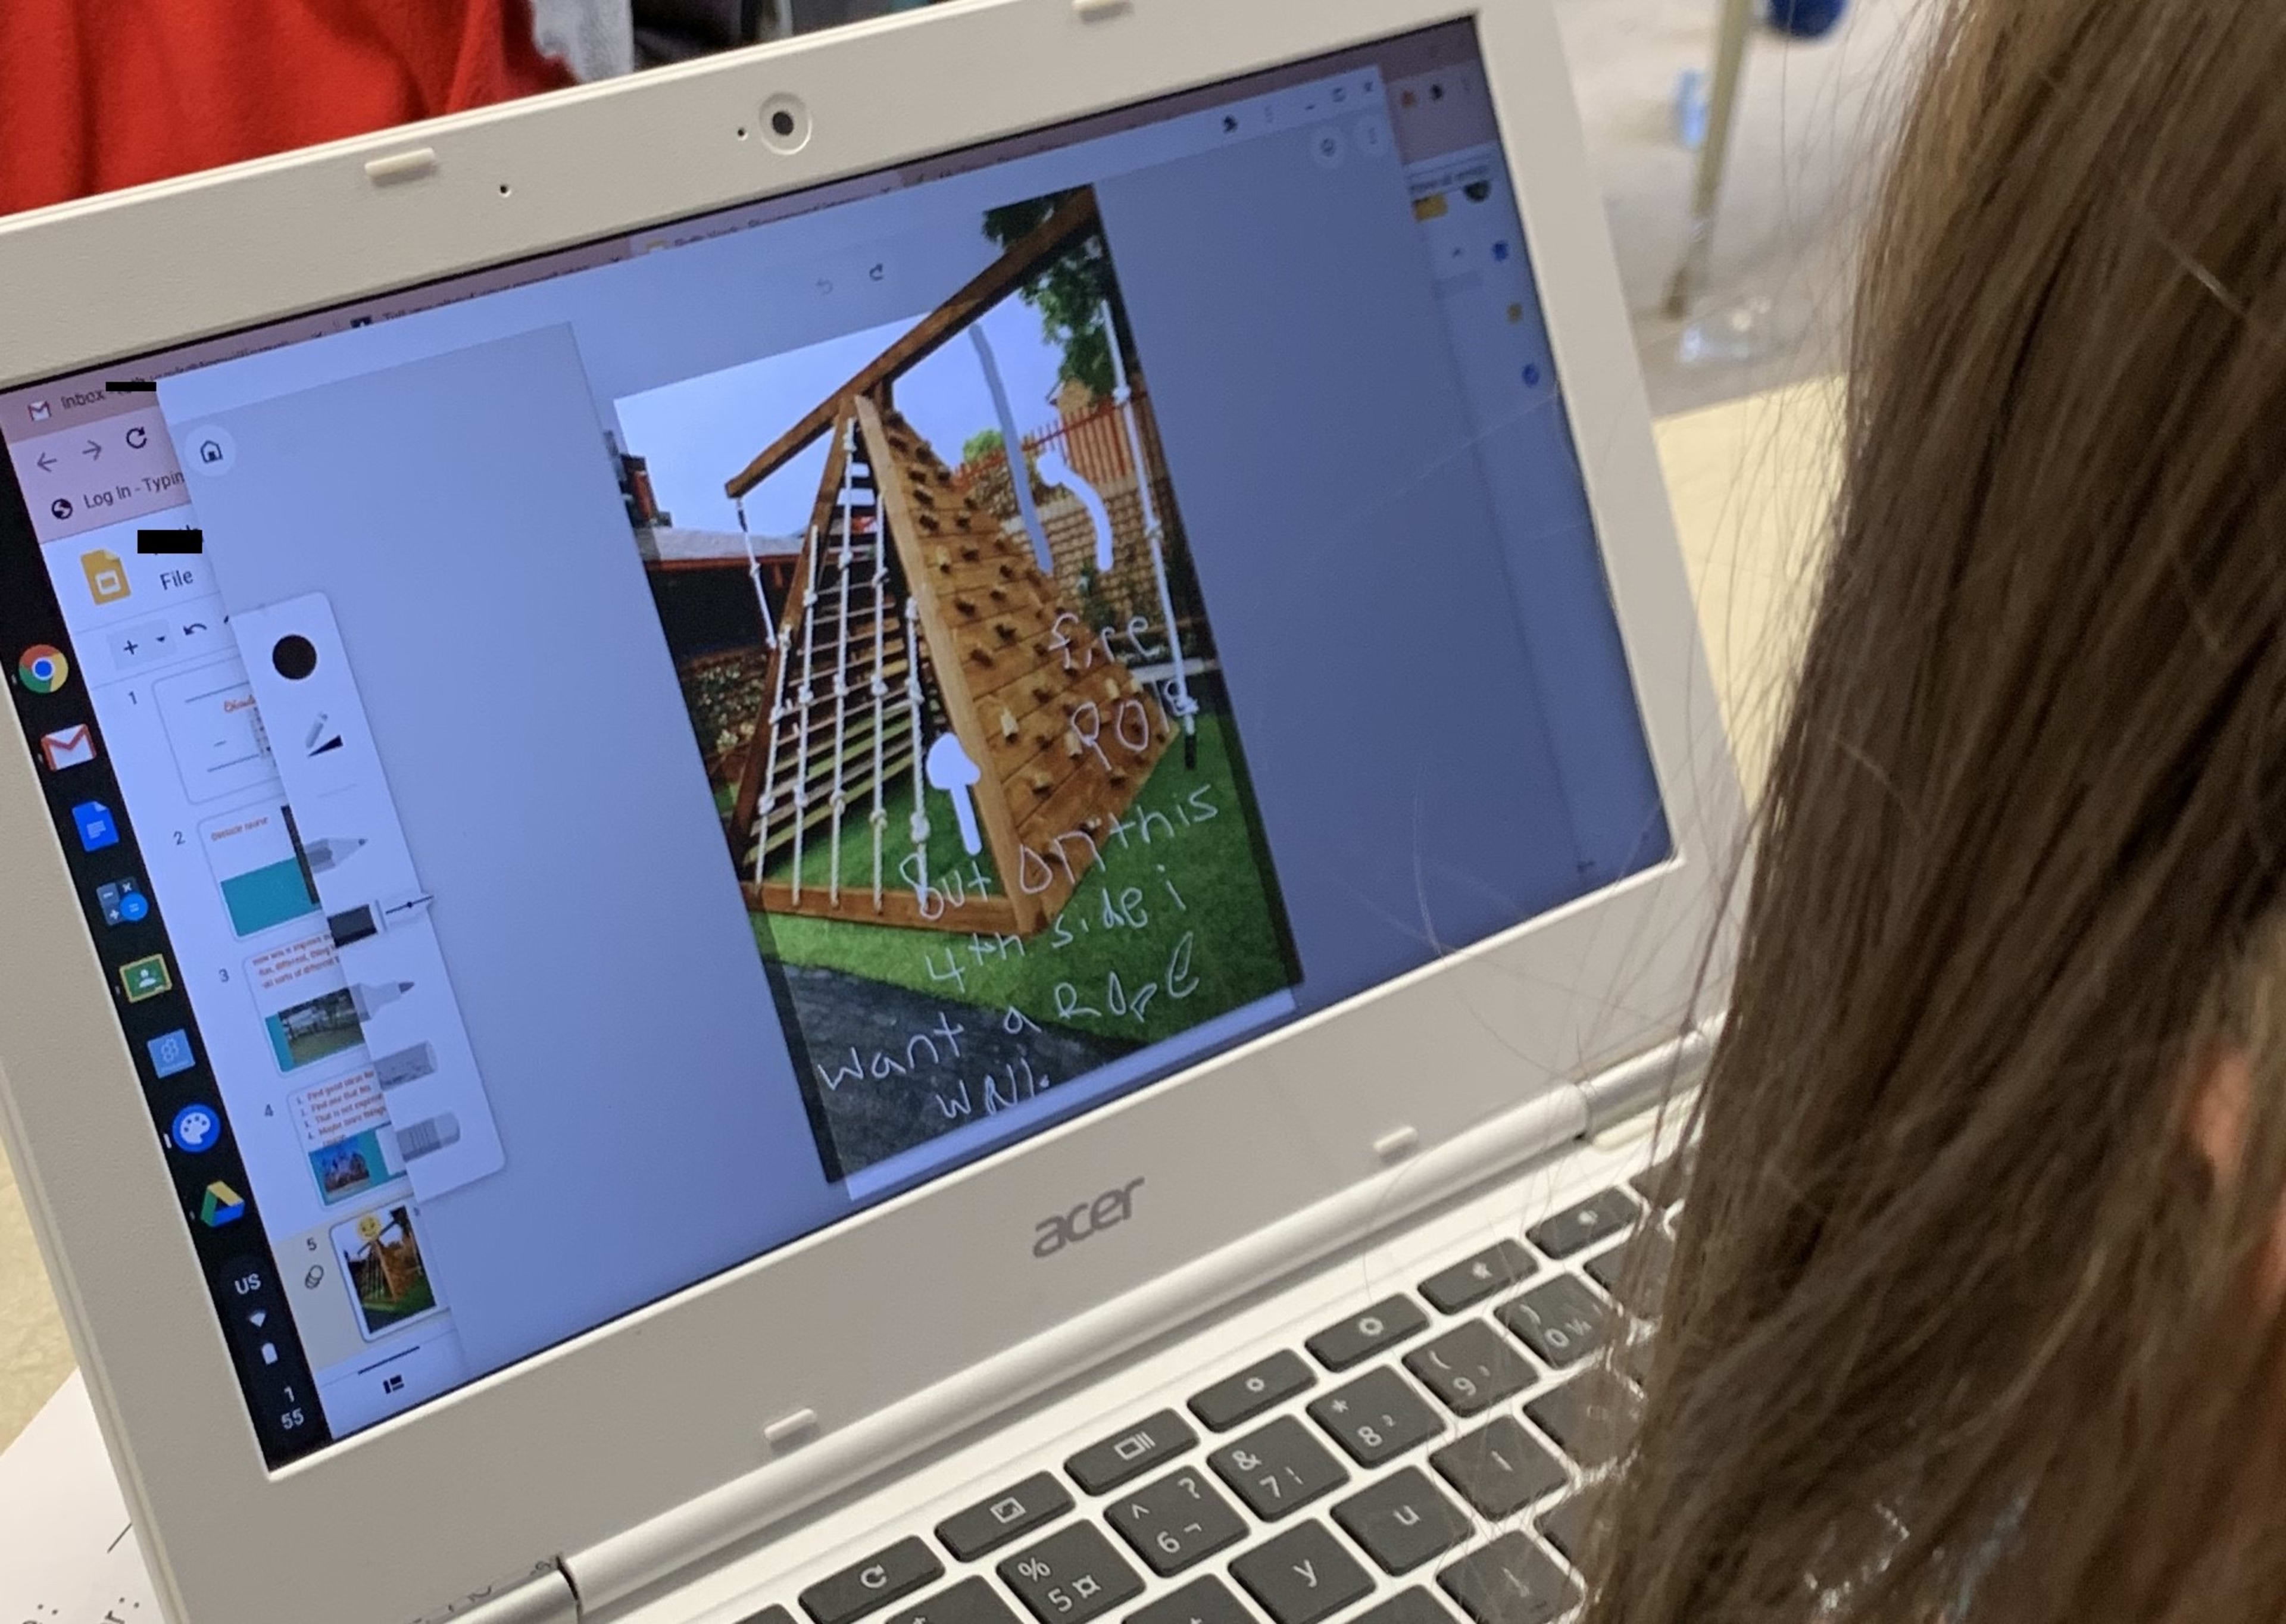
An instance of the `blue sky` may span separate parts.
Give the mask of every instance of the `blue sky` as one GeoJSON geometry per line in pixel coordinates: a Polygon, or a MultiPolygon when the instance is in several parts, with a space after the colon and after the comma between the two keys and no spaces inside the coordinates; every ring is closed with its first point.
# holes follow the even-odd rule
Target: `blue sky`
{"type": "MultiPolygon", "coordinates": [[[[628,452],[646,457],[656,496],[678,526],[736,531],[736,508],[722,490],[723,482],[922,319],[917,317],[631,396],[615,403],[628,452]]],[[[963,441],[998,422],[974,345],[965,335],[944,346],[896,382],[897,406],[948,464],[958,465],[963,441]]],[[[1038,312],[1013,295],[987,312],[981,321],[998,363],[1020,430],[1031,430],[1052,421],[1061,351],[1045,338],[1038,312]]],[[[808,524],[828,449],[824,437],[746,497],[748,524],[755,533],[797,535],[808,524]]]]}

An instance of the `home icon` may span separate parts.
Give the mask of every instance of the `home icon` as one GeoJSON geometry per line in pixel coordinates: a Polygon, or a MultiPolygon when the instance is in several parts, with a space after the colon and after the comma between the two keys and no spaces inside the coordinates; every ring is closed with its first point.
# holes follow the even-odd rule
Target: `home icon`
{"type": "Polygon", "coordinates": [[[189,467],[205,474],[218,476],[228,474],[234,466],[237,450],[233,438],[228,430],[217,423],[192,424],[177,439],[183,459],[189,467]]]}

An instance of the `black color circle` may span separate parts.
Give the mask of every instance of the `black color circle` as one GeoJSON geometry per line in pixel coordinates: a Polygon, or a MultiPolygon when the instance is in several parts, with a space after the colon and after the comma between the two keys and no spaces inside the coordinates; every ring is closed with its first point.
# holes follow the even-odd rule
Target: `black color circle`
{"type": "Polygon", "coordinates": [[[272,645],[272,658],[273,666],[280,675],[289,681],[300,681],[309,676],[317,668],[317,651],[309,640],[298,635],[287,635],[272,645]]]}
{"type": "Polygon", "coordinates": [[[782,138],[791,138],[796,132],[797,122],[793,114],[789,109],[780,108],[771,114],[771,126],[775,133],[782,138]]]}

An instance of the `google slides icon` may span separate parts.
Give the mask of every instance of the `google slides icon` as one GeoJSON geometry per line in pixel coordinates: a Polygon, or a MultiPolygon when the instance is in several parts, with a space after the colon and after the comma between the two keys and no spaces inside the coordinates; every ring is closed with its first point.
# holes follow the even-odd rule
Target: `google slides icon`
{"type": "Polygon", "coordinates": [[[53,693],[63,688],[68,680],[70,670],[68,660],[62,651],[50,645],[39,644],[27,649],[20,658],[17,668],[20,680],[29,691],[39,694],[53,693]]]}

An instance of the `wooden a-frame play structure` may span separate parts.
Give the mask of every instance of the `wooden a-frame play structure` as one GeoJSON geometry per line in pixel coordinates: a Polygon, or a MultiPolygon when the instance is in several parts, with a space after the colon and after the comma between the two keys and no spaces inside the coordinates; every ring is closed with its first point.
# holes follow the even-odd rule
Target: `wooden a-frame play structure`
{"type": "MultiPolygon", "coordinates": [[[[760,715],[727,825],[750,905],[772,913],[1029,937],[1056,918],[1175,734],[1168,706],[1100,644],[1070,591],[1041,564],[1034,548],[958,485],[950,468],[895,410],[895,380],[960,335],[1046,264],[1101,231],[1092,193],[1080,192],[725,484],[737,501],[824,435],[832,439],[803,549],[773,636],[760,715]],[[927,785],[950,792],[969,852],[989,850],[998,887],[950,905],[928,869],[927,785]],[[825,879],[803,879],[804,855],[829,847],[825,879]],[[863,880],[844,878],[845,845],[859,842],[863,880]],[[791,858],[787,877],[764,879],[774,864],[791,858]]],[[[1012,466],[1029,494],[1021,447],[1009,445],[1012,466]]]]}

